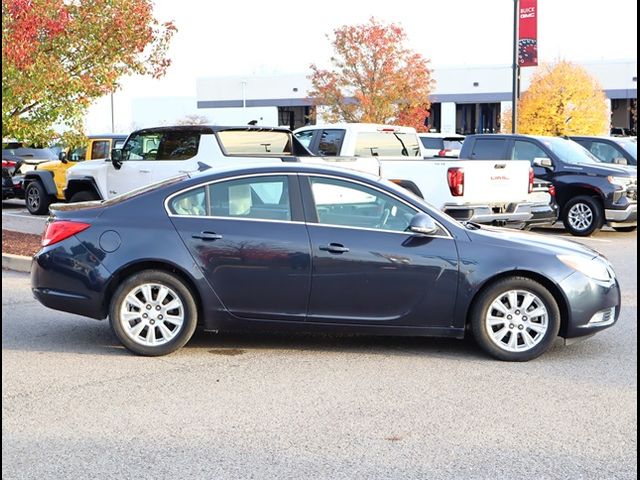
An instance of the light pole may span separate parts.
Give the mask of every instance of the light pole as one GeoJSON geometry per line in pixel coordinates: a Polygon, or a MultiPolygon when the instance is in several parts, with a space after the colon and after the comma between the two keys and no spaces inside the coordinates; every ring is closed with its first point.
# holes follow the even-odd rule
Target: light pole
{"type": "Polygon", "coordinates": [[[111,133],[115,133],[115,120],[114,113],[114,97],[113,92],[111,92],[110,96],[110,100],[111,120],[111,133]]]}
{"type": "Polygon", "coordinates": [[[242,107],[245,108],[246,108],[246,87],[247,83],[244,79],[242,82],[241,80],[242,90],[242,107]]]}
{"type": "Polygon", "coordinates": [[[514,14],[513,37],[513,59],[512,70],[513,68],[512,77],[512,122],[511,133],[517,133],[518,106],[520,71],[518,55],[519,51],[518,45],[519,37],[519,24],[520,4],[520,0],[514,0],[514,14]]]}

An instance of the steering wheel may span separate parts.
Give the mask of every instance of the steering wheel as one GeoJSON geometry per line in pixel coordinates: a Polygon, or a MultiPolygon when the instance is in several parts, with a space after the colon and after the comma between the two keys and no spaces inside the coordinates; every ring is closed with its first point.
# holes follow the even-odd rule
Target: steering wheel
{"type": "Polygon", "coordinates": [[[150,150],[144,154],[144,159],[150,159],[148,158],[155,159],[155,156],[157,156],[158,150],[159,149],[153,149],[151,150],[150,150]]]}

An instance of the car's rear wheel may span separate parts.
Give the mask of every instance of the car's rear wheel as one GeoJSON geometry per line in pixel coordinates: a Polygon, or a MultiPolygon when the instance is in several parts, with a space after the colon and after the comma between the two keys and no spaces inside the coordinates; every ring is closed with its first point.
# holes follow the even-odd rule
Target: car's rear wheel
{"type": "Polygon", "coordinates": [[[156,270],[147,270],[127,278],[118,288],[113,297],[110,308],[110,323],[114,332],[123,345],[134,353],[146,356],[157,356],[169,354],[185,345],[194,333],[197,322],[197,309],[194,297],[189,288],[181,279],[167,272],[156,270]]]}
{"type": "Polygon", "coordinates": [[[498,281],[480,293],[473,306],[471,316],[471,326],[475,339],[483,350],[496,359],[508,361],[526,361],[536,358],[548,349],[558,334],[561,319],[558,306],[552,294],[541,284],[531,279],[523,277],[512,277],[498,281]]]}
{"type": "Polygon", "coordinates": [[[95,192],[87,190],[83,190],[76,193],[71,196],[70,201],[71,203],[75,203],[79,202],[99,200],[99,196],[95,192]]]}
{"type": "Polygon", "coordinates": [[[565,227],[573,236],[588,236],[599,231],[602,227],[604,219],[603,209],[597,200],[592,197],[586,196],[579,196],[569,201],[565,206],[564,210],[563,221],[565,227]]]}
{"type": "Polygon", "coordinates": [[[28,211],[34,215],[43,215],[47,213],[49,206],[52,202],[52,196],[48,195],[44,187],[41,182],[37,180],[32,180],[27,186],[25,192],[25,203],[28,211]]]}

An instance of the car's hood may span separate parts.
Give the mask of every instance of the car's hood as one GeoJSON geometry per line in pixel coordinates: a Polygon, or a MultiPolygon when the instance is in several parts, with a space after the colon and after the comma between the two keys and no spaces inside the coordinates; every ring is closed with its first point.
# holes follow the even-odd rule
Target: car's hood
{"type": "Polygon", "coordinates": [[[107,168],[107,162],[104,160],[89,160],[85,161],[79,162],[77,164],[71,167],[67,171],[67,178],[75,178],[90,175],[96,172],[96,169],[103,168],[107,168]]]}
{"type": "Polygon", "coordinates": [[[513,229],[483,226],[480,229],[467,231],[472,242],[477,239],[486,243],[492,243],[498,248],[508,248],[519,247],[531,252],[532,256],[537,253],[564,254],[579,254],[594,257],[601,254],[596,251],[577,242],[558,237],[514,230],[513,229]]]}
{"type": "Polygon", "coordinates": [[[579,166],[586,173],[601,176],[618,176],[622,177],[631,176],[636,176],[637,169],[630,169],[624,166],[602,163],[597,164],[593,163],[581,163],[583,164],[574,165],[573,167],[579,166]]]}

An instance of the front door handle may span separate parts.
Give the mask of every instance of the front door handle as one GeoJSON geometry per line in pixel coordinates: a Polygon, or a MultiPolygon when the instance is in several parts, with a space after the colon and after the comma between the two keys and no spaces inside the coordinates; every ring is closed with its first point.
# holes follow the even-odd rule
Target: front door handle
{"type": "Polygon", "coordinates": [[[142,173],[151,173],[151,170],[147,169],[140,169],[139,172],[142,173]]]}
{"type": "Polygon", "coordinates": [[[335,243],[329,243],[331,244],[325,246],[321,246],[318,248],[322,251],[326,251],[332,253],[344,253],[349,252],[349,248],[346,247],[341,244],[335,243]]]}
{"type": "Polygon", "coordinates": [[[200,239],[205,241],[209,241],[218,240],[223,238],[222,235],[212,232],[204,231],[199,234],[193,235],[192,238],[196,239],[200,239]]]}

